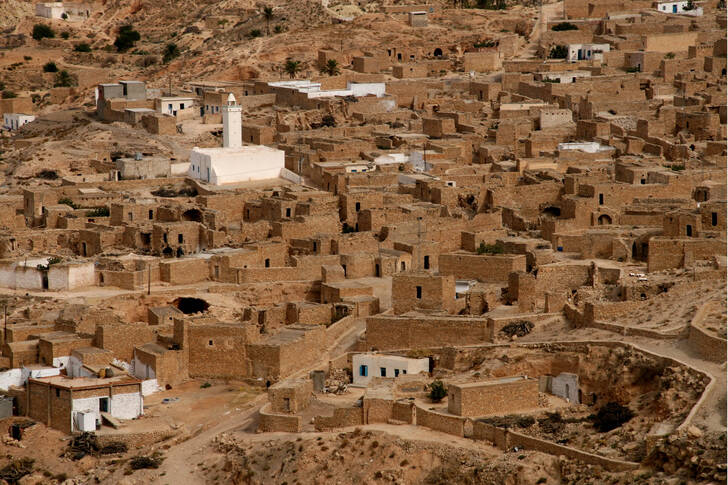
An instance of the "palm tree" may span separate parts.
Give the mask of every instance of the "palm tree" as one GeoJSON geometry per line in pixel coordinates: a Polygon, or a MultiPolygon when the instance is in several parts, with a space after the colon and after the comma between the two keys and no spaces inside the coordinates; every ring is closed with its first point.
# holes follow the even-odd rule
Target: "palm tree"
{"type": "Polygon", "coordinates": [[[321,67],[320,72],[328,75],[332,76],[340,74],[340,69],[337,60],[333,59],[329,59],[325,65],[321,67]]]}
{"type": "Polygon", "coordinates": [[[285,62],[284,67],[284,71],[290,75],[291,79],[294,79],[298,73],[302,70],[302,66],[300,61],[295,61],[290,59],[285,62]]]}
{"type": "Polygon", "coordinates": [[[270,22],[273,18],[274,17],[273,8],[269,6],[265,6],[262,11],[262,15],[263,15],[266,21],[266,26],[267,34],[269,37],[270,33],[270,27],[269,29],[270,22]]]}

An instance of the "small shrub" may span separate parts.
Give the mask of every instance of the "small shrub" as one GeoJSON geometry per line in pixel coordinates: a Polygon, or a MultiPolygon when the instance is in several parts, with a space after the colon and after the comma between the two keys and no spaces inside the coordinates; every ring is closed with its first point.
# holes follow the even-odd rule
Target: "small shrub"
{"type": "Polygon", "coordinates": [[[75,77],[70,74],[66,70],[62,70],[57,73],[56,74],[54,82],[54,87],[72,87],[77,85],[77,81],[75,77]]]}
{"type": "Polygon", "coordinates": [[[477,249],[477,254],[481,255],[484,254],[501,254],[504,252],[503,248],[495,244],[487,244],[481,241],[480,245],[477,249]]]}
{"type": "Polygon", "coordinates": [[[664,55],[665,60],[666,59],[673,59],[675,58],[675,54],[673,52],[669,52],[664,55]]]}
{"type": "Polygon", "coordinates": [[[342,232],[343,234],[352,233],[356,232],[355,228],[350,226],[346,223],[344,223],[342,227],[342,232]]]}
{"type": "Polygon", "coordinates": [[[167,63],[180,55],[180,50],[175,43],[168,43],[164,49],[163,58],[163,63],[167,63]]]}
{"type": "Polygon", "coordinates": [[[132,470],[145,469],[155,469],[159,467],[162,461],[160,458],[151,456],[138,456],[130,459],[130,467],[132,470]]]}
{"type": "Polygon", "coordinates": [[[552,27],[551,31],[563,31],[578,30],[578,28],[575,24],[568,22],[560,22],[552,27]]]}
{"type": "Polygon", "coordinates": [[[427,396],[434,402],[439,402],[443,400],[448,394],[443,382],[439,380],[434,380],[428,387],[430,390],[427,396]]]}
{"type": "Polygon", "coordinates": [[[24,56],[24,60],[26,61],[30,61],[32,60],[32,56],[26,56],[28,55],[24,56]]]}
{"type": "Polygon", "coordinates": [[[116,47],[117,51],[122,52],[127,50],[134,46],[135,42],[140,40],[140,35],[138,31],[134,30],[132,25],[124,25],[119,28],[119,31],[113,45],[116,47]]]}
{"type": "Polygon", "coordinates": [[[78,209],[79,207],[78,205],[74,203],[71,199],[67,197],[63,197],[63,198],[58,199],[58,204],[64,205],[68,205],[74,209],[78,209]]]}
{"type": "Polygon", "coordinates": [[[48,25],[44,24],[35,24],[32,31],[32,35],[33,39],[39,41],[44,38],[55,38],[55,33],[52,28],[48,25]]]}
{"type": "Polygon", "coordinates": [[[553,47],[552,48],[548,57],[554,59],[563,59],[567,58],[568,54],[568,47],[565,45],[558,45],[553,47]]]}
{"type": "Polygon", "coordinates": [[[624,70],[628,73],[636,73],[640,71],[639,67],[628,67],[624,70]]]}
{"type": "Polygon", "coordinates": [[[333,115],[327,114],[322,117],[322,120],[321,125],[327,127],[336,127],[336,121],[333,115]]]}
{"type": "Polygon", "coordinates": [[[200,387],[201,389],[205,389],[211,387],[211,384],[208,382],[203,383],[200,387]]]}
{"type": "Polygon", "coordinates": [[[2,99],[10,99],[18,97],[16,96],[18,95],[14,92],[10,90],[5,90],[3,91],[2,92],[2,99]]]}
{"type": "Polygon", "coordinates": [[[92,49],[88,43],[83,42],[78,44],[74,47],[74,51],[78,52],[82,52],[86,53],[87,52],[91,52],[92,49]]]}
{"type": "Polygon", "coordinates": [[[262,31],[259,29],[252,29],[249,33],[249,37],[252,38],[257,38],[262,36],[262,31]]]}
{"type": "Polygon", "coordinates": [[[284,32],[285,28],[281,25],[275,25],[273,30],[275,34],[279,34],[283,32],[284,32]]]}
{"type": "Polygon", "coordinates": [[[53,73],[58,72],[58,68],[55,62],[51,61],[50,61],[43,66],[43,70],[44,72],[53,73]]]}
{"type": "Polygon", "coordinates": [[[61,38],[65,40],[69,39],[70,35],[71,34],[67,31],[65,31],[60,34],[61,38]]]}
{"type": "Polygon", "coordinates": [[[68,19],[68,14],[64,12],[63,12],[61,16],[61,19],[66,20],[68,19]]]}
{"type": "Polygon", "coordinates": [[[86,216],[89,217],[107,217],[110,215],[110,211],[108,207],[98,207],[86,212],[86,216]]]}

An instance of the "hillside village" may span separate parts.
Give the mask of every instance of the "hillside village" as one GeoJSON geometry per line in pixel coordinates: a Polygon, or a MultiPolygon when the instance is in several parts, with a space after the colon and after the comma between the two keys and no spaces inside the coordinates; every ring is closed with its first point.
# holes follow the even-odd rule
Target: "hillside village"
{"type": "Polygon", "coordinates": [[[11,484],[162,483],[424,483],[520,484],[594,483],[726,483],[726,8],[724,0],[513,2],[509,0],[353,2],[341,0],[295,2],[96,0],[63,3],[10,0],[0,7],[0,111],[0,306],[3,312],[0,353],[1,480],[11,484]]]}

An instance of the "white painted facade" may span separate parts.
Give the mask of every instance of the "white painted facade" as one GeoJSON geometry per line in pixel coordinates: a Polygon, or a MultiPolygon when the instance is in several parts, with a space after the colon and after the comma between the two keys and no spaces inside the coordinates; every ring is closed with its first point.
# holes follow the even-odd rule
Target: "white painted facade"
{"type": "Polygon", "coordinates": [[[48,289],[52,291],[72,290],[72,289],[88,287],[95,285],[95,266],[93,262],[84,262],[82,263],[68,263],[55,265],[51,265],[48,272],[48,289]]]}
{"type": "Polygon", "coordinates": [[[558,151],[574,150],[578,150],[587,153],[596,153],[602,151],[610,151],[613,147],[603,146],[597,142],[572,142],[568,143],[558,143],[558,151]]]}
{"type": "Polygon", "coordinates": [[[429,373],[429,359],[425,358],[419,359],[415,359],[399,356],[367,353],[369,354],[357,354],[352,357],[353,373],[353,385],[358,386],[365,387],[373,377],[393,378],[408,374],[417,374],[422,372],[429,373]]]}
{"type": "Polygon", "coordinates": [[[73,378],[82,377],[94,377],[95,375],[90,371],[84,368],[83,369],[83,364],[80,359],[79,359],[73,355],[69,357],[68,362],[66,369],[68,375],[73,378]]]}
{"type": "Polygon", "coordinates": [[[77,425],[81,419],[85,422],[89,417],[77,418],[78,413],[93,415],[95,423],[101,423],[101,399],[108,399],[108,413],[113,417],[119,419],[134,419],[143,414],[143,397],[141,393],[125,393],[123,394],[114,394],[110,397],[91,397],[87,398],[73,399],[71,403],[71,409],[72,431],[78,431],[77,425]]]}
{"type": "Polygon", "coordinates": [[[156,374],[153,368],[147,365],[143,362],[137,358],[135,349],[132,365],[132,375],[137,378],[143,380],[156,379],[156,374]]]}
{"type": "Polygon", "coordinates": [[[45,2],[36,4],[36,16],[52,19],[61,19],[62,15],[65,11],[64,9],[63,2],[45,2]]]}
{"type": "Polygon", "coordinates": [[[178,112],[193,107],[195,102],[194,98],[188,97],[160,97],[156,103],[157,112],[169,115],[176,116],[178,112]]]}
{"type": "Polygon", "coordinates": [[[20,387],[25,385],[29,377],[35,378],[56,376],[60,375],[60,368],[52,367],[42,367],[30,368],[24,367],[22,368],[14,368],[0,373],[0,390],[7,391],[12,386],[20,387]]]}
{"type": "Polygon", "coordinates": [[[269,86],[274,87],[293,89],[302,93],[306,93],[309,99],[323,98],[340,96],[341,97],[350,96],[359,97],[372,95],[378,97],[384,96],[386,92],[386,83],[361,83],[347,82],[347,89],[343,90],[321,90],[321,83],[317,83],[306,80],[295,80],[293,81],[286,81],[272,82],[268,83],[269,86]]]}
{"type": "Polygon", "coordinates": [[[660,2],[657,3],[657,9],[660,13],[685,15],[694,16],[703,16],[703,11],[702,7],[694,6],[692,10],[687,10],[689,3],[687,0],[680,0],[682,1],[660,2]]]}
{"type": "Polygon", "coordinates": [[[16,113],[3,113],[3,127],[9,130],[17,130],[26,124],[31,122],[35,120],[35,116],[26,114],[16,113]]]}
{"type": "Polygon", "coordinates": [[[160,387],[156,379],[148,379],[142,381],[141,386],[142,392],[142,396],[146,396],[160,391],[160,387]]]}
{"type": "Polygon", "coordinates": [[[189,176],[216,185],[228,184],[256,180],[270,179],[279,177],[281,169],[285,167],[285,153],[280,150],[261,145],[236,148],[195,148],[191,151],[190,158],[189,176]]]}
{"type": "Polygon", "coordinates": [[[568,60],[574,62],[581,60],[603,60],[603,52],[610,52],[610,44],[593,44],[568,44],[568,60]]]}

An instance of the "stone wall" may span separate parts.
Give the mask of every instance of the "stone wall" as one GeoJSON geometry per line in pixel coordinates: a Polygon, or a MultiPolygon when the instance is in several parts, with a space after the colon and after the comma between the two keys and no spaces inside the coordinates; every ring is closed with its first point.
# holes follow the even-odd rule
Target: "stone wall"
{"type": "Polygon", "coordinates": [[[301,416],[292,415],[274,414],[271,410],[271,404],[267,404],[259,410],[260,419],[258,427],[258,431],[265,432],[278,432],[299,433],[301,429],[302,420],[301,416]]]}
{"type": "Polygon", "coordinates": [[[476,345],[491,341],[491,331],[488,327],[486,319],[455,316],[430,316],[410,317],[388,316],[382,315],[367,318],[367,324],[366,335],[368,348],[375,348],[379,350],[414,349],[447,346],[476,345]]]}
{"type": "Polygon", "coordinates": [[[454,416],[450,416],[416,406],[416,422],[418,426],[422,426],[430,428],[434,430],[461,437],[464,437],[464,427],[466,419],[464,418],[454,416]]]}
{"type": "Polygon", "coordinates": [[[363,407],[352,407],[350,408],[335,408],[334,411],[333,416],[314,416],[314,426],[317,431],[330,431],[338,428],[354,426],[358,426],[363,424],[363,407]]]}

